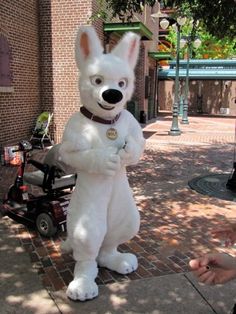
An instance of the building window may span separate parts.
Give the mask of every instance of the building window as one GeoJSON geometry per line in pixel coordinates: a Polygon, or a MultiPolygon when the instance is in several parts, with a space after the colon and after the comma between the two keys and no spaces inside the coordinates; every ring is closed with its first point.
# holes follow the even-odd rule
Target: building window
{"type": "Polygon", "coordinates": [[[12,85],[12,76],[10,67],[11,57],[11,52],[9,44],[5,36],[4,36],[0,34],[0,87],[11,87],[12,85]]]}

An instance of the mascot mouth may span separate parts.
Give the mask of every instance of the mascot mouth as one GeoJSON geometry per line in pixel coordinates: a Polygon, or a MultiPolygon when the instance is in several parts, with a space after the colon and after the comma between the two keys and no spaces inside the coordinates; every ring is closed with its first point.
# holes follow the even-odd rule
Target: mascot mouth
{"type": "Polygon", "coordinates": [[[98,102],[98,104],[102,109],[107,110],[112,110],[116,107],[112,106],[103,105],[98,102]]]}

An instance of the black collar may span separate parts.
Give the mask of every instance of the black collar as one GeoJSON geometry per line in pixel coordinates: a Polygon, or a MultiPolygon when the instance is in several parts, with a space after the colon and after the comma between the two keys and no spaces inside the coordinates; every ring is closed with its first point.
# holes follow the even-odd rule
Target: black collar
{"type": "Polygon", "coordinates": [[[83,106],[80,109],[80,111],[84,116],[93,121],[103,124],[114,124],[119,118],[121,114],[122,113],[117,114],[114,119],[110,120],[106,120],[94,115],[87,109],[83,106]]]}

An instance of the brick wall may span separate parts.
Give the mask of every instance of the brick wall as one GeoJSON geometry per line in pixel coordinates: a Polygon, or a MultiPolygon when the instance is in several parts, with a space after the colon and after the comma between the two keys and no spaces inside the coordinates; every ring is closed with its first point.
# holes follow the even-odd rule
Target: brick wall
{"type": "Polygon", "coordinates": [[[39,2],[39,11],[38,9],[39,17],[39,31],[40,53],[40,73],[41,95],[41,106],[42,110],[48,111],[52,112],[54,108],[53,107],[53,72],[52,39],[52,34],[51,11],[51,0],[44,0],[39,2]]]}
{"type": "Polygon", "coordinates": [[[13,91],[9,92],[0,92],[0,145],[8,143],[16,143],[20,139],[29,137],[34,126],[36,118],[40,112],[40,94],[39,71],[39,48],[38,25],[38,11],[37,0],[13,0],[9,1],[3,0],[0,5],[0,32],[7,38],[12,52],[11,69],[13,76],[13,91]]]}
{"type": "MultiPolygon", "coordinates": [[[[150,91],[152,95],[153,93],[153,97],[145,98],[145,77],[150,75],[150,69],[155,72],[155,61],[148,57],[148,51],[157,51],[158,34],[159,28],[159,24],[157,20],[150,18],[150,14],[157,12],[157,4],[152,8],[146,5],[142,14],[134,14],[133,21],[141,21],[153,34],[152,40],[142,41],[141,40],[141,44],[139,58],[136,69],[136,87],[134,95],[134,100],[136,100],[138,104],[138,109],[139,113],[144,110],[148,119],[148,111],[150,111],[148,106],[154,106],[154,86],[151,81],[149,87],[153,89],[150,91]]],[[[151,111],[154,112],[153,108],[151,111]]]]}
{"type": "MultiPolygon", "coordinates": [[[[81,25],[91,24],[90,18],[92,13],[97,9],[97,2],[94,0],[73,0],[69,2],[66,0],[45,0],[40,2],[40,30],[41,44],[42,92],[42,107],[54,111],[54,138],[56,142],[59,142],[63,133],[64,127],[70,116],[79,109],[80,103],[78,88],[78,71],[75,63],[74,52],[74,47],[77,28],[81,25]]],[[[100,36],[103,40],[102,23],[97,21],[94,25],[100,36]]]]}
{"type": "MultiPolygon", "coordinates": [[[[0,93],[1,119],[1,142],[13,141],[30,135],[31,131],[35,124],[35,119],[41,111],[46,110],[53,112],[54,116],[51,131],[54,135],[55,142],[59,142],[68,118],[79,109],[80,103],[78,88],[78,71],[75,64],[74,55],[74,44],[77,27],[83,24],[93,24],[102,41],[104,41],[102,22],[98,20],[93,22],[89,20],[90,16],[99,9],[97,0],[62,0],[14,1],[3,1],[1,5],[0,22],[1,30],[8,39],[13,52],[12,70],[14,77],[14,93],[0,93]]],[[[145,77],[149,72],[149,65],[147,59],[147,54],[151,44],[142,41],[139,60],[136,69],[136,84],[135,97],[139,106],[138,111],[147,109],[147,101],[144,96],[145,77]]],[[[155,23],[147,17],[156,10],[147,8],[142,16],[135,15],[135,20],[139,19],[146,24],[153,31],[155,39],[158,30],[155,23]]]]}
{"type": "MultiPolygon", "coordinates": [[[[202,95],[202,109],[203,113],[207,114],[216,115],[220,114],[220,108],[228,108],[228,114],[232,116],[236,116],[236,105],[235,101],[236,97],[236,81],[214,80],[196,81],[198,80],[190,80],[189,87],[189,113],[197,114],[199,110],[197,102],[197,96],[198,94],[202,95]],[[202,89],[200,93],[199,89],[199,85],[200,81],[202,84],[202,89]]],[[[158,101],[160,110],[168,111],[172,111],[172,107],[174,99],[174,82],[169,80],[159,81],[158,88],[159,92],[158,101]]]]}
{"type": "MultiPolygon", "coordinates": [[[[98,35],[102,42],[104,42],[104,35],[103,28],[103,24],[102,20],[97,19],[92,22],[92,24],[95,28],[98,35]]],[[[98,1],[96,0],[92,0],[92,10],[93,14],[97,12],[100,8],[99,7],[98,1]]],[[[105,44],[104,47],[105,49],[105,44]]]]}

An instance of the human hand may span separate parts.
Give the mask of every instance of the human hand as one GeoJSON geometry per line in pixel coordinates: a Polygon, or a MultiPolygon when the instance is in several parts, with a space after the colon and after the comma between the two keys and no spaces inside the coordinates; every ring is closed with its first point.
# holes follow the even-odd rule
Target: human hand
{"type": "Polygon", "coordinates": [[[225,241],[225,246],[228,247],[234,245],[236,242],[236,223],[231,223],[218,228],[215,230],[214,230],[211,232],[214,238],[218,238],[225,241]]]}
{"type": "Polygon", "coordinates": [[[228,254],[222,253],[215,253],[211,254],[207,254],[204,256],[190,261],[189,264],[190,268],[193,270],[193,274],[197,277],[198,281],[209,285],[222,284],[236,278],[236,259],[228,254]]]}

